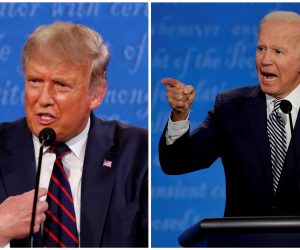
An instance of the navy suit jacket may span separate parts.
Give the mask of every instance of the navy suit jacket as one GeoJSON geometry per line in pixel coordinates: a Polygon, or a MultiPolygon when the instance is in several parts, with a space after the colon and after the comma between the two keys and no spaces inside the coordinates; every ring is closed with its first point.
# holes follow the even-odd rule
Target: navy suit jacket
{"type": "MultiPolygon", "coordinates": [[[[104,121],[97,119],[92,114],[91,125],[88,137],[82,176],[81,199],[81,217],[80,234],[81,238],[80,247],[147,247],[148,225],[148,172],[147,168],[148,162],[148,150],[147,130],[126,125],[113,121],[104,121]],[[104,159],[112,162],[112,168],[103,166],[104,159]]],[[[9,196],[21,194],[34,188],[36,168],[32,135],[24,118],[15,122],[0,124],[0,203],[9,196]]],[[[29,245],[28,239],[11,241],[11,246],[24,247],[29,245]]],[[[36,233],[35,239],[37,246],[40,237],[36,233]]]]}
{"type": "MultiPolygon", "coordinates": [[[[235,89],[219,94],[216,98],[215,106],[196,130],[189,135],[189,131],[177,140],[174,144],[167,146],[165,142],[165,132],[161,137],[159,149],[161,166],[164,172],[168,174],[181,174],[209,167],[217,158],[221,157],[226,179],[226,199],[225,216],[250,216],[295,215],[299,214],[299,172],[296,168],[292,142],[289,146],[276,195],[273,191],[272,178],[271,156],[267,132],[267,115],[265,94],[261,91],[259,86],[252,86],[235,89]]],[[[296,142],[300,148],[300,120],[299,115],[294,129],[296,142]]],[[[297,156],[300,163],[299,150],[297,156]]]]}

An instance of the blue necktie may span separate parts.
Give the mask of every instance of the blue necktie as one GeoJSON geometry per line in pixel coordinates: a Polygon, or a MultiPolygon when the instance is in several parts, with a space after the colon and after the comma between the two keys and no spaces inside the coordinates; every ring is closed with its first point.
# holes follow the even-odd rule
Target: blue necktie
{"type": "Polygon", "coordinates": [[[52,147],[50,150],[56,154],[56,158],[53,169],[48,190],[47,199],[49,207],[46,213],[46,220],[44,224],[43,231],[43,236],[42,247],[78,247],[79,244],[78,239],[78,234],[76,224],[76,219],[73,200],[70,186],[67,175],[64,170],[62,162],[62,158],[67,154],[71,152],[66,144],[60,144],[52,147]]]}

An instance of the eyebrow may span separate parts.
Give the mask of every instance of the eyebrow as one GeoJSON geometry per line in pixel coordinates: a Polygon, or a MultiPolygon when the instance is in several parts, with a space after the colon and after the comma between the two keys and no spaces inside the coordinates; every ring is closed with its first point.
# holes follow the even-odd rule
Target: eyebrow
{"type": "MultiPolygon", "coordinates": [[[[285,51],[288,49],[279,45],[275,45],[277,44],[270,46],[269,45],[268,47],[272,49],[284,50],[285,51]]],[[[256,45],[257,46],[267,46],[266,44],[262,42],[260,42],[258,41],[256,45]]]]}
{"type": "Polygon", "coordinates": [[[64,78],[57,76],[58,77],[54,76],[55,77],[51,78],[52,83],[53,82],[60,83],[58,82],[63,83],[69,85],[77,85],[77,81],[71,77],[72,78],[64,78]]]}
{"type": "Polygon", "coordinates": [[[67,83],[65,82],[70,82],[70,79],[66,79],[59,77],[54,77],[50,79],[52,80],[50,81],[58,82],[62,82],[67,83]]]}

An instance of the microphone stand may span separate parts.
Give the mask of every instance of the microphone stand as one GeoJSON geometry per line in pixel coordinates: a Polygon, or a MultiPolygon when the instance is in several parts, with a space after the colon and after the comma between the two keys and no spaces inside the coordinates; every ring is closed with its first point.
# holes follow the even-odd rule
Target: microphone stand
{"type": "Polygon", "coordinates": [[[38,166],[36,176],[35,186],[34,199],[33,204],[33,208],[31,220],[30,231],[30,236],[29,234],[30,240],[30,247],[33,248],[33,235],[35,218],[36,214],[36,210],[38,194],[39,185],[41,168],[42,162],[42,157],[45,141],[44,139],[41,145],[39,151],[38,166]]]}
{"type": "Polygon", "coordinates": [[[40,179],[40,175],[42,162],[43,152],[44,146],[49,146],[54,143],[56,138],[56,134],[54,130],[51,128],[43,128],[39,135],[39,140],[41,144],[39,152],[38,165],[36,176],[35,187],[34,198],[33,203],[32,216],[31,221],[29,239],[30,237],[29,247],[33,247],[33,239],[34,225],[36,214],[36,208],[38,200],[38,192],[40,179]]]}

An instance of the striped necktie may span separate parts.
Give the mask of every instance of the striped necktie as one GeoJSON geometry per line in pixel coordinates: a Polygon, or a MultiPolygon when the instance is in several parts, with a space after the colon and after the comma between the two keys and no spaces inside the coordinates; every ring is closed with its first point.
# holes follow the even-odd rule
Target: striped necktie
{"type": "Polygon", "coordinates": [[[78,234],[76,224],[76,220],[73,200],[70,186],[67,175],[64,170],[62,162],[62,158],[67,154],[71,152],[66,144],[60,144],[52,147],[50,150],[56,154],[56,160],[55,160],[51,177],[47,196],[47,200],[49,207],[46,213],[46,220],[44,224],[43,231],[43,236],[42,247],[78,247],[79,243],[78,238],[78,234]]]}
{"type": "Polygon", "coordinates": [[[271,150],[271,161],[272,165],[273,183],[274,193],[276,192],[278,185],[281,173],[284,163],[286,152],[286,140],[285,123],[283,117],[279,114],[280,100],[274,99],[274,108],[268,119],[267,126],[268,133],[270,146],[271,150]]]}

